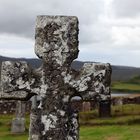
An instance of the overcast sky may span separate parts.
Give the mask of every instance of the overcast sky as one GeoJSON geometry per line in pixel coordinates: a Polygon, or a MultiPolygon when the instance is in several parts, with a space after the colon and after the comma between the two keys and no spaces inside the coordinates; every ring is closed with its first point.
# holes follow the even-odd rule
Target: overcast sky
{"type": "Polygon", "coordinates": [[[80,51],[79,55],[78,60],[85,61],[110,62],[109,63],[117,65],[124,65],[140,67],[140,0],[0,0],[0,55],[12,57],[36,57],[34,53],[34,32],[36,16],[39,15],[68,15],[77,16],[79,19],[79,29],[80,27],[79,38],[80,43],[79,45],[80,51]]]}

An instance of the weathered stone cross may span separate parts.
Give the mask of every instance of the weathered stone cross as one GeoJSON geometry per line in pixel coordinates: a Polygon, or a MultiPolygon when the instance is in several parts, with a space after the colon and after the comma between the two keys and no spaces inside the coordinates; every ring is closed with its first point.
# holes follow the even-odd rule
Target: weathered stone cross
{"type": "Polygon", "coordinates": [[[96,97],[100,100],[108,100],[110,97],[110,87],[111,68],[109,64],[93,63],[86,63],[80,71],[76,71],[71,68],[71,64],[73,60],[77,58],[79,50],[78,49],[78,20],[76,17],[66,16],[38,16],[36,23],[35,46],[35,52],[38,57],[43,61],[42,67],[36,70],[30,69],[26,62],[11,62],[7,61],[2,63],[1,78],[1,82],[3,94],[2,93],[1,98],[18,99],[22,100],[26,100],[35,95],[40,95],[41,101],[36,110],[31,114],[30,135],[30,140],[78,140],[79,136],[78,129],[79,129],[78,122],[77,113],[71,109],[70,105],[70,101],[73,96],[79,96],[86,100],[91,100],[96,97]]]}

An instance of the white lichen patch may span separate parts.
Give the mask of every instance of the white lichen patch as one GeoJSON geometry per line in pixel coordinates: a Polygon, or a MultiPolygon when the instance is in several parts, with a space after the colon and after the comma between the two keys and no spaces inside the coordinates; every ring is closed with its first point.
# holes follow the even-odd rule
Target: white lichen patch
{"type": "Polygon", "coordinates": [[[74,140],[72,136],[67,136],[67,140],[74,140]]]}
{"type": "Polygon", "coordinates": [[[48,88],[48,85],[46,84],[42,85],[41,84],[40,90],[41,88],[40,92],[42,97],[43,96],[45,95],[48,88]]]}
{"type": "Polygon", "coordinates": [[[42,131],[42,134],[45,135],[48,130],[51,129],[52,129],[56,127],[56,123],[58,119],[56,118],[58,117],[51,114],[48,115],[42,115],[41,117],[41,121],[44,125],[44,131],[42,131]]]}
{"type": "Polygon", "coordinates": [[[6,65],[6,66],[11,65],[12,65],[12,62],[10,61],[6,61],[2,63],[6,65]]]}
{"type": "Polygon", "coordinates": [[[100,74],[103,74],[101,75],[105,76],[106,70],[98,70],[100,71],[96,71],[94,74],[95,77],[100,74]]]}
{"type": "Polygon", "coordinates": [[[1,70],[2,68],[1,73],[1,82],[2,84],[6,82],[9,83],[12,81],[12,77],[10,75],[11,71],[13,74],[13,69],[11,69],[12,63],[13,62],[7,61],[3,62],[2,63],[1,70]]]}
{"type": "Polygon", "coordinates": [[[103,94],[107,95],[110,95],[110,87],[109,86],[105,88],[105,93],[103,94]]]}
{"type": "Polygon", "coordinates": [[[38,87],[39,88],[35,88],[31,89],[32,92],[37,94],[38,96],[40,93],[40,88],[38,87]]]}
{"type": "Polygon", "coordinates": [[[68,95],[67,95],[62,99],[64,103],[69,101],[70,96],[68,95]]]}
{"type": "Polygon", "coordinates": [[[65,115],[65,111],[61,110],[58,111],[62,117],[63,116],[65,115]]]}
{"type": "Polygon", "coordinates": [[[61,67],[65,61],[66,63],[67,55],[64,55],[64,54],[69,52],[69,48],[67,42],[67,38],[65,41],[62,37],[62,32],[66,32],[68,27],[68,23],[66,24],[62,24],[62,27],[58,30],[54,31],[54,35],[58,35],[60,37],[58,37],[60,40],[62,45],[60,46],[56,45],[55,43],[54,48],[53,54],[55,59],[57,63],[57,65],[58,63],[61,67]]]}
{"type": "Polygon", "coordinates": [[[31,136],[32,140],[39,140],[39,135],[32,134],[34,135],[31,136]]]}
{"type": "Polygon", "coordinates": [[[64,82],[66,83],[70,83],[70,82],[72,78],[73,77],[69,74],[67,74],[64,78],[64,82]]]}
{"type": "Polygon", "coordinates": [[[100,94],[100,98],[102,99],[102,101],[109,99],[107,98],[109,97],[103,94],[100,94]]]}
{"type": "Polygon", "coordinates": [[[30,90],[30,85],[29,81],[27,81],[25,82],[22,78],[21,76],[20,78],[16,80],[16,85],[17,85],[19,89],[24,89],[25,88],[30,90]]]}
{"type": "Polygon", "coordinates": [[[83,68],[81,69],[83,69],[82,73],[85,73],[90,74],[95,72],[95,65],[97,64],[93,63],[84,63],[83,68]]]}
{"type": "Polygon", "coordinates": [[[104,92],[105,88],[105,87],[102,82],[100,82],[96,81],[94,84],[96,94],[97,93],[99,93],[103,90],[104,92]]]}
{"type": "Polygon", "coordinates": [[[74,124],[75,128],[78,128],[78,122],[76,118],[73,118],[72,123],[74,124]]]}
{"type": "Polygon", "coordinates": [[[71,86],[75,88],[80,92],[84,91],[88,88],[87,81],[88,83],[91,79],[89,76],[85,75],[84,74],[81,78],[80,76],[80,80],[79,78],[78,80],[72,79],[72,75],[68,74],[65,75],[65,73],[62,73],[62,75],[64,78],[64,82],[69,84],[71,86]]]}
{"type": "Polygon", "coordinates": [[[83,77],[79,80],[81,81],[77,83],[79,83],[78,89],[79,88],[78,90],[81,92],[82,91],[84,91],[88,89],[87,81],[88,82],[92,79],[89,77],[83,77]]]}
{"type": "Polygon", "coordinates": [[[57,63],[57,65],[58,63],[61,67],[63,63],[62,51],[62,48],[61,47],[58,49],[53,51],[54,59],[57,63]]]}

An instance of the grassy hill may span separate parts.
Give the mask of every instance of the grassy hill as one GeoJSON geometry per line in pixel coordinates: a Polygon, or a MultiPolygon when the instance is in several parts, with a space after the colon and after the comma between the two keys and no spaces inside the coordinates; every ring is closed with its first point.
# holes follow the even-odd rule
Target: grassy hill
{"type": "Polygon", "coordinates": [[[127,81],[127,83],[130,83],[140,85],[140,75],[139,75],[137,76],[136,76],[127,81]]]}
{"type": "Polygon", "coordinates": [[[112,90],[115,91],[121,92],[136,93],[140,93],[140,75],[136,76],[135,76],[127,81],[121,81],[113,82],[112,85],[112,90]]]}

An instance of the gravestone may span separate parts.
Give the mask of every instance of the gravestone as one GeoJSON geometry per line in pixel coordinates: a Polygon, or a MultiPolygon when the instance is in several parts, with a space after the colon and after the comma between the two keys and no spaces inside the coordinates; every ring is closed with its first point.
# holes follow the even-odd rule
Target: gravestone
{"type": "Polygon", "coordinates": [[[7,61],[2,63],[1,78],[1,82],[3,94],[2,93],[1,98],[18,99],[23,100],[27,100],[31,97],[35,95],[40,96],[40,103],[37,108],[32,111],[30,118],[30,129],[29,140],[79,140],[79,132],[78,113],[70,107],[70,99],[75,96],[80,96],[84,100],[93,100],[94,98],[98,98],[98,100],[106,100],[110,99],[110,90],[111,68],[109,64],[95,63],[86,63],[80,71],[76,71],[71,68],[72,61],[78,57],[78,21],[77,17],[71,16],[38,16],[36,22],[35,47],[35,52],[38,57],[42,60],[42,66],[38,69],[34,70],[30,68],[26,62],[13,62],[7,61]]]}
{"type": "Polygon", "coordinates": [[[17,133],[21,133],[25,132],[25,103],[22,101],[17,101],[16,106],[16,111],[15,115],[16,113],[15,117],[16,116],[12,121],[12,125],[11,132],[15,134],[17,133]]]}
{"type": "Polygon", "coordinates": [[[90,102],[85,102],[85,101],[81,104],[83,105],[82,109],[83,107],[82,111],[90,111],[91,110],[91,106],[90,102]]]}
{"type": "Polygon", "coordinates": [[[111,116],[111,100],[103,100],[99,102],[99,117],[103,118],[107,118],[111,116]]]}

